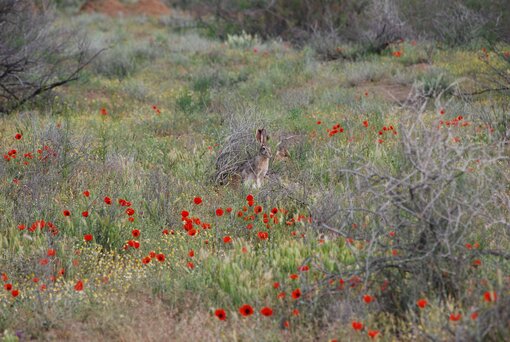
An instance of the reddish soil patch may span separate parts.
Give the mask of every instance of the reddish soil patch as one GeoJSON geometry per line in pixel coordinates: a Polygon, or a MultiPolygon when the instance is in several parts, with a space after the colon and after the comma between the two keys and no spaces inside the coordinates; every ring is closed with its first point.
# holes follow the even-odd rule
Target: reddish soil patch
{"type": "Polygon", "coordinates": [[[88,0],[81,8],[81,12],[99,12],[110,16],[127,15],[137,15],[158,16],[170,14],[170,9],[160,0],[140,0],[132,4],[125,4],[118,0],[88,0]]]}

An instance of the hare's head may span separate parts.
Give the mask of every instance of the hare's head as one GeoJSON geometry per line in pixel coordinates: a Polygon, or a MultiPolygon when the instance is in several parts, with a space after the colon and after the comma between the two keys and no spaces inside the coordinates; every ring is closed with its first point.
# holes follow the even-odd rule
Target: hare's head
{"type": "Polygon", "coordinates": [[[259,154],[265,157],[270,158],[272,157],[271,151],[268,145],[267,144],[268,139],[269,141],[269,137],[265,128],[263,128],[257,130],[256,137],[257,142],[260,144],[259,154]]]}

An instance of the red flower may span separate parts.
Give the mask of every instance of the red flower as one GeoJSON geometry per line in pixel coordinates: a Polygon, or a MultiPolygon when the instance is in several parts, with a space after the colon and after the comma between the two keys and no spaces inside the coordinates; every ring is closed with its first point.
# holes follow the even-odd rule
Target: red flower
{"type": "Polygon", "coordinates": [[[223,242],[225,243],[229,243],[233,240],[232,239],[230,236],[226,236],[223,238],[223,242]]]}
{"type": "Polygon", "coordinates": [[[273,310],[271,308],[267,307],[263,307],[260,311],[260,313],[264,316],[268,316],[266,317],[272,316],[273,312],[273,310]]]}
{"type": "Polygon", "coordinates": [[[149,254],[150,258],[155,258],[156,257],[156,253],[154,251],[150,251],[149,254]]]}
{"type": "Polygon", "coordinates": [[[289,275],[289,278],[293,280],[295,280],[299,278],[300,277],[296,274],[293,274],[289,275]]]}
{"type": "Polygon", "coordinates": [[[142,261],[143,264],[147,264],[151,261],[151,257],[149,256],[147,256],[143,258],[142,261]]]}
{"type": "Polygon", "coordinates": [[[364,295],[363,298],[364,302],[367,304],[371,303],[374,299],[374,297],[370,295],[364,295]]]}
{"type": "Polygon", "coordinates": [[[168,235],[169,233],[168,229],[164,229],[162,232],[163,235],[168,235]]]}
{"type": "Polygon", "coordinates": [[[196,205],[200,205],[202,202],[202,198],[200,197],[195,197],[194,200],[194,202],[196,205]]]}
{"type": "Polygon", "coordinates": [[[286,293],[284,292],[282,292],[278,294],[277,297],[278,299],[282,299],[286,297],[286,293]]]}
{"type": "Polygon", "coordinates": [[[363,121],[363,126],[368,127],[369,123],[368,120],[364,120],[366,121],[363,121]]]}
{"type": "Polygon", "coordinates": [[[19,226],[18,224],[18,229],[21,231],[25,229],[27,227],[25,225],[21,224],[19,226]]]}
{"type": "Polygon", "coordinates": [[[75,290],[78,291],[82,291],[83,289],[83,282],[80,280],[78,280],[74,287],[75,290]]]}
{"type": "Polygon", "coordinates": [[[262,207],[259,205],[258,205],[254,207],[254,212],[258,214],[258,213],[262,212],[262,207]]]}
{"type": "Polygon", "coordinates": [[[301,290],[299,288],[295,289],[292,293],[292,295],[291,293],[293,299],[297,299],[301,297],[301,290]]]}
{"type": "Polygon", "coordinates": [[[232,212],[232,208],[231,207],[227,207],[226,210],[229,214],[230,213],[232,212]]]}
{"type": "Polygon", "coordinates": [[[40,260],[39,263],[40,265],[44,266],[48,264],[49,262],[50,261],[46,258],[44,258],[40,260]]]}
{"type": "Polygon", "coordinates": [[[89,215],[88,211],[83,211],[82,214],[83,217],[88,217],[89,215]]]}
{"type": "Polygon", "coordinates": [[[292,313],[294,316],[299,316],[299,312],[300,313],[298,309],[294,309],[292,313]]]}
{"type": "Polygon", "coordinates": [[[477,319],[479,314],[478,315],[478,311],[477,313],[476,311],[472,313],[470,317],[472,319],[470,320],[475,320],[477,319]]]}
{"type": "Polygon", "coordinates": [[[16,133],[15,138],[16,140],[20,140],[22,138],[22,134],[18,133],[16,133]]]}
{"type": "Polygon", "coordinates": [[[352,328],[357,331],[362,330],[364,326],[362,322],[354,321],[352,323],[352,328]]]}
{"type": "Polygon", "coordinates": [[[368,336],[373,339],[375,339],[380,333],[380,331],[376,330],[368,330],[368,336]]]}
{"type": "Polygon", "coordinates": [[[274,282],[273,284],[273,288],[276,289],[280,287],[280,283],[278,282],[274,282]]]}
{"type": "Polygon", "coordinates": [[[189,216],[189,212],[185,210],[184,209],[181,213],[182,218],[188,217],[189,216]]]}
{"type": "Polygon", "coordinates": [[[267,240],[268,238],[268,233],[266,232],[258,232],[258,237],[262,240],[267,240]]]}
{"type": "Polygon", "coordinates": [[[83,193],[83,194],[85,197],[89,197],[90,196],[90,192],[87,190],[86,189],[83,193]]]}
{"type": "Polygon", "coordinates": [[[195,253],[194,250],[190,250],[188,254],[189,257],[194,257],[195,253]]]}
{"type": "Polygon", "coordinates": [[[130,216],[134,215],[135,211],[135,210],[131,208],[127,208],[126,211],[125,211],[128,216],[130,216]]]}
{"type": "Polygon", "coordinates": [[[451,322],[452,321],[455,322],[460,320],[462,316],[460,313],[456,314],[451,313],[449,318],[451,322]]]}
{"type": "Polygon", "coordinates": [[[250,195],[247,195],[246,200],[249,202],[253,202],[254,200],[254,198],[252,194],[248,194],[250,195]]]}
{"type": "Polygon", "coordinates": [[[492,292],[488,291],[484,293],[484,300],[487,302],[493,302],[497,300],[497,297],[496,292],[492,292]]]}
{"type": "Polygon", "coordinates": [[[108,115],[108,113],[107,109],[103,107],[103,108],[100,109],[100,110],[101,115],[105,115],[104,116],[108,115]]]}
{"type": "Polygon", "coordinates": [[[422,309],[426,307],[428,305],[428,301],[425,299],[419,299],[416,303],[418,307],[422,309]]]}
{"type": "Polygon", "coordinates": [[[445,113],[445,109],[441,108],[440,111],[440,115],[444,115],[445,113]]]}
{"type": "Polygon", "coordinates": [[[93,235],[91,234],[85,234],[84,236],[84,240],[87,241],[92,241],[93,237],[93,235]]]}
{"type": "Polygon", "coordinates": [[[298,268],[299,271],[304,272],[309,271],[309,267],[308,265],[304,265],[298,268]]]}
{"type": "Polygon", "coordinates": [[[19,295],[19,291],[17,290],[12,290],[11,294],[13,297],[17,297],[19,295]]]}
{"type": "Polygon", "coordinates": [[[160,253],[156,255],[156,259],[161,262],[164,262],[165,260],[165,255],[162,253],[160,253]]]}
{"type": "Polygon", "coordinates": [[[111,197],[110,199],[107,195],[104,199],[104,201],[107,205],[111,205],[112,201],[111,202],[111,197]]]}
{"type": "Polygon", "coordinates": [[[5,290],[10,291],[12,290],[12,284],[8,283],[4,285],[5,290]]]}
{"type": "Polygon", "coordinates": [[[64,210],[63,213],[63,215],[67,217],[71,215],[70,211],[68,210],[64,210]]]}
{"type": "Polygon", "coordinates": [[[55,249],[48,249],[47,253],[47,257],[48,256],[52,257],[56,255],[56,253],[55,249]]]}
{"type": "Polygon", "coordinates": [[[226,320],[226,313],[224,309],[216,309],[215,311],[215,315],[218,319],[222,321],[226,320]]]}
{"type": "Polygon", "coordinates": [[[254,312],[253,307],[247,304],[245,304],[239,308],[239,311],[242,316],[246,317],[252,315],[254,312]]]}
{"type": "Polygon", "coordinates": [[[140,235],[140,230],[136,229],[133,229],[132,231],[132,235],[133,237],[138,238],[140,235]]]}
{"type": "Polygon", "coordinates": [[[188,268],[190,269],[194,269],[194,263],[192,262],[188,262],[187,265],[188,268]]]}
{"type": "Polygon", "coordinates": [[[188,235],[191,236],[195,236],[197,234],[197,230],[193,229],[191,229],[188,231],[188,235]]]}
{"type": "Polygon", "coordinates": [[[8,279],[8,275],[7,277],[6,273],[2,273],[1,277],[2,279],[2,281],[6,282],[8,279]]]}
{"type": "Polygon", "coordinates": [[[222,208],[218,208],[217,210],[216,208],[216,214],[219,218],[220,217],[224,214],[224,212],[222,208]]]}

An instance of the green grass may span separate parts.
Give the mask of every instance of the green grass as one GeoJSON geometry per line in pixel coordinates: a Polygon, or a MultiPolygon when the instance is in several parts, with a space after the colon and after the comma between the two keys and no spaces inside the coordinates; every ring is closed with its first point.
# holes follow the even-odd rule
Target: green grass
{"type": "MultiPolygon", "coordinates": [[[[424,292],[403,294],[402,312],[393,315],[383,310],[385,295],[380,291],[381,278],[367,279],[367,283],[349,288],[349,278],[343,279],[348,290],[334,292],[343,274],[362,273],[359,261],[365,260],[368,241],[357,240],[349,244],[345,237],[319,230],[311,221],[328,193],[342,194],[357,185],[339,170],[352,167],[357,158],[368,158],[378,167],[395,175],[407,165],[401,154],[400,135],[377,133],[392,124],[398,132],[407,115],[377,86],[422,81],[425,88],[446,87],[449,77],[470,77],[477,52],[437,50],[429,56],[427,43],[405,44],[403,57],[369,56],[354,62],[318,62],[309,48],[295,50],[280,42],[256,43],[257,50],[209,39],[196,32],[174,32],[155,20],[117,19],[83,15],[75,18],[86,26],[98,47],[113,45],[85,71],[83,80],[57,90],[57,99],[51,106],[34,105],[0,119],[0,146],[3,154],[17,148],[17,158],[0,161],[0,248],[3,260],[0,269],[21,294],[15,298],[7,291],[0,292],[0,335],[4,341],[16,340],[13,331],[35,339],[76,339],[89,329],[93,340],[107,335],[114,339],[174,338],[185,339],[186,335],[219,340],[367,340],[368,329],[381,330],[381,340],[424,339],[419,327],[440,339],[452,338],[446,329],[476,329],[468,318],[455,326],[447,318],[451,311],[462,311],[467,318],[472,310],[468,302],[424,292]],[[280,137],[296,135],[289,145],[291,160],[271,163],[282,187],[269,191],[213,185],[211,177],[231,119],[247,114],[266,124],[271,136],[270,145],[274,150],[280,137]],[[183,228],[182,210],[212,226],[190,237],[183,228]],[[36,220],[51,222],[59,229],[57,236],[40,229],[27,231],[36,220]],[[146,319],[180,327],[169,332],[139,325],[146,319]],[[144,266],[141,260],[152,251],[166,254],[165,262],[152,261],[144,266]],[[237,309],[247,302],[256,309],[255,317],[241,318],[237,309]],[[429,311],[416,312],[416,299],[427,295],[431,304],[429,311]],[[264,209],[257,215],[245,200],[250,192],[264,209]],[[227,310],[227,322],[217,321],[213,314],[216,307],[227,310]],[[278,208],[278,222],[263,223],[272,208],[278,208]],[[361,299],[366,292],[381,299],[368,307],[361,299]],[[272,318],[262,317],[257,311],[268,305],[275,311],[272,318]],[[350,327],[353,320],[363,321],[367,329],[358,333],[350,327]],[[339,123],[346,130],[329,138],[328,129],[339,123]],[[433,69],[415,70],[411,66],[427,59],[433,69]],[[220,218],[214,214],[218,207],[234,209],[220,218]],[[291,292],[300,287],[304,296],[298,300],[291,299],[291,292]],[[85,283],[83,292],[73,289],[79,278],[85,283]],[[138,318],[139,313],[148,316],[153,305],[159,316],[138,318]],[[135,209],[134,222],[128,221],[127,207],[135,209]],[[140,248],[125,247],[131,239],[140,241],[140,248]],[[48,248],[56,249],[57,257],[46,257],[48,248]],[[93,242],[83,242],[83,234],[93,234],[93,242]],[[129,206],[119,206],[118,198],[132,202],[129,206]],[[257,232],[268,232],[269,240],[260,239],[257,232]],[[203,204],[194,205],[193,197],[202,196],[203,204]],[[131,237],[134,228],[141,230],[140,238],[131,237]],[[301,265],[309,265],[310,271],[298,271],[301,265]],[[24,134],[20,141],[13,138],[17,132],[24,134]],[[112,199],[112,205],[104,203],[105,195],[112,199]],[[40,265],[43,258],[49,258],[49,265],[40,265]],[[101,108],[105,108],[109,115],[100,115],[101,108]],[[92,194],[87,198],[82,194],[86,189],[92,194]],[[64,209],[71,212],[70,218],[63,215],[64,209]],[[246,207],[243,218],[236,215],[246,207]],[[31,151],[33,159],[22,156],[31,151]],[[276,296],[285,291],[285,300],[276,296]],[[281,328],[287,320],[291,328],[281,328]],[[225,244],[226,235],[234,241],[225,244]],[[163,230],[176,232],[164,236],[163,230]],[[86,209],[90,217],[81,217],[86,209]]],[[[467,140],[477,137],[490,144],[495,140],[486,132],[475,131],[483,122],[477,114],[486,99],[467,104],[453,98],[447,106],[448,120],[462,113],[473,125],[454,131],[467,140]]],[[[486,290],[498,289],[500,299],[507,295],[508,265],[482,255],[484,266],[474,279],[487,279],[486,290]]],[[[504,249],[509,246],[506,234],[498,242],[490,239],[500,233],[495,227],[485,243],[483,228],[469,235],[473,241],[504,249]]],[[[355,217],[358,229],[391,229],[362,214],[355,217]]],[[[478,301],[470,305],[490,310],[491,304],[479,299],[480,287],[471,286],[478,301]]],[[[429,105],[425,116],[434,123],[439,109],[429,105]]],[[[499,177],[509,177],[504,170],[499,177]]]]}

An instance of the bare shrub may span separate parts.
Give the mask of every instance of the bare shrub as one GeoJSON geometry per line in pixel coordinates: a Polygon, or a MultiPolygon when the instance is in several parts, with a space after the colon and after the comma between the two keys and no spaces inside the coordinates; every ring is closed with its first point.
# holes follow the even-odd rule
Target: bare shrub
{"type": "Polygon", "coordinates": [[[237,108],[232,107],[225,108],[226,113],[229,126],[226,135],[223,139],[224,142],[215,162],[216,166],[213,178],[215,183],[220,184],[227,184],[232,176],[239,177],[240,168],[248,161],[258,153],[258,146],[255,141],[255,133],[257,128],[265,127],[261,119],[259,119],[254,108],[250,108],[242,106],[237,108]]]}
{"type": "Polygon", "coordinates": [[[86,40],[77,30],[64,29],[53,24],[54,17],[50,6],[44,0],[41,5],[36,6],[30,1],[5,0],[0,5],[0,112],[8,112],[22,105],[37,96],[69,82],[76,80],[82,70],[91,60],[94,56],[89,56],[86,40]]]}
{"type": "MultiPolygon", "coordinates": [[[[369,287],[385,282],[392,285],[381,292],[379,300],[384,310],[402,318],[420,296],[433,293],[443,301],[451,299],[469,304],[482,296],[483,287],[476,286],[467,292],[470,283],[465,279],[476,279],[481,276],[474,270],[473,261],[480,255],[493,260],[493,267],[499,268],[499,262],[510,259],[505,250],[509,246],[510,214],[509,210],[508,175],[509,159],[501,143],[485,144],[470,136],[459,138],[457,128],[438,128],[438,121],[425,114],[426,100],[420,110],[403,111],[401,124],[398,128],[399,144],[389,152],[377,151],[375,159],[359,154],[352,154],[347,151],[334,151],[340,156],[334,163],[331,188],[323,190],[324,195],[311,212],[316,229],[328,231],[346,238],[355,262],[351,268],[344,268],[341,274],[330,275],[330,279],[358,277],[364,286],[369,287]],[[479,240],[481,247],[472,254],[465,245],[479,240]]],[[[506,323],[503,314],[500,319],[493,321],[491,331],[504,328],[506,323]]],[[[492,279],[494,288],[498,286],[497,279],[492,279]]],[[[481,335],[487,334],[483,327],[481,335]]]]}

